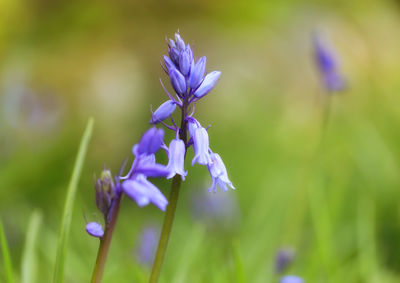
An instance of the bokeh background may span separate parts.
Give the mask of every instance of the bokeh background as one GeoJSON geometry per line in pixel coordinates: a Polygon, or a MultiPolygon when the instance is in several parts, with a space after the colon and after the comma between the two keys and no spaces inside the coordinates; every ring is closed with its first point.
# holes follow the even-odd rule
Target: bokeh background
{"type": "MultiPolygon", "coordinates": [[[[95,128],[77,193],[68,248],[65,282],[89,282],[99,242],[85,233],[85,217],[90,221],[101,220],[94,203],[94,175],[99,175],[105,165],[116,173],[126,157],[131,157],[131,147],[148,127],[150,104],[155,108],[166,99],[158,78],[168,81],[160,66],[162,55],[166,53],[165,37],[171,37],[178,29],[186,42],[195,42],[195,53],[199,56],[207,55],[207,71],[220,70],[222,75],[216,88],[196,106],[196,115],[203,125],[213,125],[209,130],[211,148],[222,156],[236,190],[214,196],[206,193],[211,180],[205,167],[185,165],[190,172],[183,186],[161,282],[277,282],[281,274],[295,274],[310,282],[400,282],[400,149],[399,112],[400,68],[400,2],[392,0],[319,1],[315,0],[249,1],[94,1],[2,0],[0,7],[0,212],[9,244],[15,273],[19,275],[30,215],[35,211],[43,215],[35,248],[36,270],[31,282],[51,282],[55,257],[57,239],[67,186],[82,133],[89,116],[95,117],[95,128]],[[331,109],[326,129],[322,130],[324,90],[314,63],[311,35],[316,30],[330,40],[341,62],[340,68],[348,83],[346,91],[330,96],[331,109]],[[275,273],[275,255],[281,248],[295,251],[294,262],[280,274],[275,273]]],[[[124,198],[105,273],[103,282],[146,282],[150,267],[138,259],[137,252],[143,229],[150,226],[159,230],[164,214],[153,206],[139,209],[132,201],[124,198]]],[[[170,182],[157,179],[156,184],[168,195],[170,182]]],[[[4,265],[0,260],[0,280],[3,280],[4,265]]],[[[159,154],[160,161],[166,162],[166,156],[159,154]]]]}

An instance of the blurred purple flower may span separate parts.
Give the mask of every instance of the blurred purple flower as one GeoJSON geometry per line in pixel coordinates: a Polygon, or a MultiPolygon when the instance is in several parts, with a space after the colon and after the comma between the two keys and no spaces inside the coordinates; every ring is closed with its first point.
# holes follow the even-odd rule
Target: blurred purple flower
{"type": "Polygon", "coordinates": [[[141,232],[139,237],[139,241],[136,250],[136,255],[137,259],[140,263],[144,265],[151,266],[153,262],[158,241],[159,235],[158,229],[156,227],[152,226],[146,226],[141,232]]]}
{"type": "Polygon", "coordinates": [[[280,279],[280,283],[304,283],[305,281],[301,278],[297,276],[292,275],[288,275],[286,276],[285,276],[280,279]]]}
{"type": "Polygon", "coordinates": [[[277,273],[281,273],[286,270],[288,266],[292,263],[295,257],[295,254],[293,250],[288,248],[281,248],[277,253],[275,259],[275,272],[277,273]]]}
{"type": "Polygon", "coordinates": [[[327,45],[316,33],[313,37],[314,51],[317,65],[319,69],[324,85],[328,92],[336,92],[341,91],[345,89],[346,85],[345,79],[339,71],[338,66],[338,59],[334,52],[333,53],[332,47],[327,45]]]}

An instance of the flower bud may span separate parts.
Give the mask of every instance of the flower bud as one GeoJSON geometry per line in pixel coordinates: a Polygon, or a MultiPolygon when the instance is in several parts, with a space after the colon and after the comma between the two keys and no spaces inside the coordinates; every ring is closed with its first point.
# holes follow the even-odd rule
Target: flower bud
{"type": "Polygon", "coordinates": [[[181,51],[179,59],[179,66],[181,73],[185,76],[187,76],[189,73],[191,65],[192,59],[190,55],[191,53],[190,48],[190,46],[188,50],[187,47],[185,50],[181,51]]]}
{"type": "Polygon", "coordinates": [[[204,96],[210,92],[214,87],[216,83],[220,76],[221,72],[217,71],[214,71],[208,74],[207,74],[200,86],[198,87],[194,93],[194,95],[198,98],[200,98],[204,96]]]}
{"type": "Polygon", "coordinates": [[[204,56],[198,60],[196,64],[195,65],[193,61],[191,65],[189,80],[188,79],[188,83],[190,88],[192,89],[196,89],[200,84],[203,78],[205,72],[206,62],[206,57],[204,56]]]}
{"type": "Polygon", "coordinates": [[[163,57],[164,61],[166,67],[168,72],[171,70],[169,69],[175,68],[175,65],[169,57],[164,55],[163,57]]]}
{"type": "Polygon", "coordinates": [[[103,237],[104,233],[102,226],[99,223],[95,222],[91,222],[86,225],[86,230],[88,234],[94,237],[101,238],[103,237]]]}
{"type": "Polygon", "coordinates": [[[180,51],[185,49],[185,44],[181,37],[179,33],[175,33],[175,43],[177,47],[179,50],[180,51]]]}
{"type": "Polygon", "coordinates": [[[168,100],[158,107],[156,111],[152,114],[152,117],[150,121],[151,124],[156,124],[166,119],[171,115],[172,115],[176,108],[176,105],[174,101],[170,100],[168,100]]]}
{"type": "Polygon", "coordinates": [[[176,68],[172,68],[169,72],[169,75],[171,83],[175,91],[178,95],[184,95],[187,89],[186,84],[185,78],[176,68]]]}
{"type": "Polygon", "coordinates": [[[106,217],[110,208],[112,200],[115,196],[115,187],[111,172],[108,170],[103,170],[99,179],[97,179],[95,184],[96,196],[96,203],[97,207],[103,214],[106,217]]]}

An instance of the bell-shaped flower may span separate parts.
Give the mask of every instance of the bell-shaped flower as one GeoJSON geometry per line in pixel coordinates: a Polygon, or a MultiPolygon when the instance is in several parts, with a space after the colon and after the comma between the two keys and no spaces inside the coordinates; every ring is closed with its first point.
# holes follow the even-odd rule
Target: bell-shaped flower
{"type": "Polygon", "coordinates": [[[193,59],[191,56],[192,53],[191,52],[190,47],[188,47],[181,51],[179,58],[179,68],[181,73],[185,76],[187,76],[189,73],[191,65],[191,63],[193,59]]]}
{"type": "Polygon", "coordinates": [[[212,184],[210,188],[209,189],[210,193],[212,191],[216,192],[218,185],[223,191],[227,191],[228,189],[227,185],[233,189],[235,189],[228,177],[227,171],[225,166],[221,158],[217,153],[212,153],[211,151],[210,155],[211,161],[207,166],[209,171],[212,178],[212,184]]]}
{"type": "Polygon", "coordinates": [[[144,133],[139,143],[135,148],[134,146],[134,154],[145,154],[150,155],[148,154],[153,154],[158,151],[161,146],[163,142],[164,134],[164,130],[162,129],[157,129],[156,127],[152,127],[144,133]]]}
{"type": "Polygon", "coordinates": [[[99,223],[95,222],[89,222],[86,226],[86,230],[88,234],[94,237],[101,238],[103,237],[104,233],[102,226],[99,223]]]}
{"type": "Polygon", "coordinates": [[[183,181],[184,179],[185,181],[185,177],[187,174],[187,170],[185,173],[184,166],[185,148],[185,144],[182,140],[178,139],[173,139],[170,143],[168,150],[168,154],[169,162],[167,166],[168,170],[170,171],[168,177],[167,175],[167,179],[169,179],[173,177],[177,174],[181,175],[183,181]]]}
{"type": "Polygon", "coordinates": [[[193,136],[192,135],[194,151],[195,155],[192,161],[192,166],[196,163],[198,163],[202,165],[206,165],[211,162],[211,159],[209,153],[209,139],[208,134],[206,129],[200,126],[198,128],[194,129],[193,136]]]}
{"type": "Polygon", "coordinates": [[[174,101],[170,100],[168,100],[158,107],[156,111],[152,114],[152,117],[150,121],[151,124],[156,124],[162,121],[163,121],[173,114],[176,108],[176,104],[174,101]]]}
{"type": "Polygon", "coordinates": [[[188,82],[190,88],[192,89],[196,89],[200,84],[201,83],[205,73],[206,63],[206,57],[204,56],[200,58],[196,63],[192,62],[191,66],[189,79],[188,82]]]}
{"type": "Polygon", "coordinates": [[[160,191],[157,187],[147,180],[145,176],[141,174],[137,174],[134,178],[126,180],[122,184],[122,188],[125,194],[135,201],[138,205],[138,206],[142,207],[152,203],[160,209],[165,211],[168,201],[165,197],[160,191]]]}
{"type": "Polygon", "coordinates": [[[193,138],[195,129],[196,129],[202,126],[200,124],[195,118],[191,117],[187,117],[187,129],[191,138],[193,138]]]}
{"type": "Polygon", "coordinates": [[[194,93],[194,95],[198,98],[200,98],[204,96],[210,92],[214,87],[216,83],[220,76],[221,72],[217,71],[214,71],[210,73],[206,75],[206,76],[199,87],[198,87],[194,93]]]}
{"type": "Polygon", "coordinates": [[[187,89],[185,77],[175,68],[171,68],[173,69],[169,70],[169,75],[171,83],[172,86],[177,94],[181,96],[184,95],[187,89]]]}

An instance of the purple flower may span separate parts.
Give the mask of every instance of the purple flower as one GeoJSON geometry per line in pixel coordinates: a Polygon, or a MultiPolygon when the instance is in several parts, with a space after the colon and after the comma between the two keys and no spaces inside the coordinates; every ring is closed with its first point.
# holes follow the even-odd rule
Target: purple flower
{"type": "Polygon", "coordinates": [[[169,70],[169,75],[171,83],[176,93],[181,96],[185,94],[187,89],[185,77],[175,68],[171,68],[173,69],[169,70]]]}
{"type": "Polygon", "coordinates": [[[176,104],[174,101],[170,100],[168,100],[158,107],[156,111],[152,114],[152,117],[150,122],[151,124],[155,124],[165,120],[166,119],[170,116],[172,115],[176,108],[176,104]]]}
{"type": "Polygon", "coordinates": [[[185,44],[180,35],[179,32],[177,33],[175,33],[175,41],[176,47],[177,47],[179,51],[181,51],[185,49],[185,44]]]}
{"type": "Polygon", "coordinates": [[[280,273],[282,272],[293,262],[295,255],[294,251],[291,249],[285,248],[287,249],[280,249],[277,253],[275,259],[275,271],[276,273],[280,273]]]}
{"type": "Polygon", "coordinates": [[[210,92],[214,87],[221,74],[222,73],[218,71],[214,71],[208,74],[207,74],[200,86],[198,87],[194,93],[194,95],[198,98],[200,98],[204,96],[210,92]]]}
{"type": "Polygon", "coordinates": [[[101,238],[103,237],[104,233],[102,226],[99,223],[95,222],[91,222],[86,225],[86,230],[88,234],[94,237],[101,238]]]}
{"type": "Polygon", "coordinates": [[[169,57],[164,55],[163,57],[164,59],[165,66],[168,72],[173,68],[176,68],[175,64],[173,62],[169,57]]]}
{"type": "Polygon", "coordinates": [[[194,129],[192,138],[193,140],[193,144],[195,155],[192,161],[192,166],[196,163],[198,163],[202,165],[206,165],[210,163],[211,159],[209,153],[209,139],[208,134],[206,129],[202,127],[197,127],[199,128],[194,129]]]}
{"type": "Polygon", "coordinates": [[[316,34],[313,38],[314,47],[314,51],[317,65],[321,74],[324,84],[325,88],[330,92],[340,91],[344,90],[346,85],[345,80],[340,73],[338,69],[338,62],[337,58],[332,50],[325,44],[322,41],[316,34]]]}
{"type": "Polygon", "coordinates": [[[163,142],[164,133],[163,129],[158,129],[154,127],[152,127],[144,133],[135,151],[137,151],[137,154],[153,154],[158,151],[161,146],[163,142]]]}
{"type": "Polygon", "coordinates": [[[184,166],[185,148],[185,144],[182,140],[178,139],[173,139],[170,143],[168,150],[168,154],[169,162],[167,166],[170,171],[169,175],[168,175],[167,179],[169,179],[173,177],[177,174],[181,175],[183,181],[184,179],[185,181],[185,177],[187,174],[187,170],[185,173],[184,166]]]}
{"type": "Polygon", "coordinates": [[[192,53],[189,45],[185,50],[181,51],[179,58],[179,64],[180,72],[185,76],[187,76],[189,73],[191,67],[191,63],[193,59],[191,56],[192,53]]]}
{"type": "Polygon", "coordinates": [[[143,229],[140,235],[139,244],[137,247],[136,251],[136,255],[138,260],[141,264],[150,266],[153,262],[159,236],[159,233],[157,228],[152,226],[148,226],[143,229]]]}
{"type": "Polygon", "coordinates": [[[194,64],[194,61],[191,65],[190,74],[188,83],[190,88],[192,89],[196,89],[200,84],[201,83],[205,72],[206,62],[206,58],[207,57],[203,56],[194,64]]]}
{"type": "Polygon", "coordinates": [[[127,180],[123,182],[122,186],[124,193],[134,200],[135,200],[138,206],[142,207],[152,203],[164,212],[169,201],[165,197],[159,190],[158,188],[146,179],[145,175],[139,173],[135,178],[127,180]]]}
{"type": "Polygon", "coordinates": [[[304,283],[304,280],[301,278],[297,276],[292,275],[288,275],[286,276],[285,276],[280,279],[280,283],[304,283]]]}
{"type": "Polygon", "coordinates": [[[216,192],[217,188],[217,184],[223,191],[228,191],[227,185],[233,189],[235,189],[228,177],[226,168],[221,158],[217,153],[211,153],[213,152],[210,153],[211,161],[207,166],[209,171],[212,178],[212,184],[210,188],[209,189],[210,193],[212,191],[216,192]]]}

